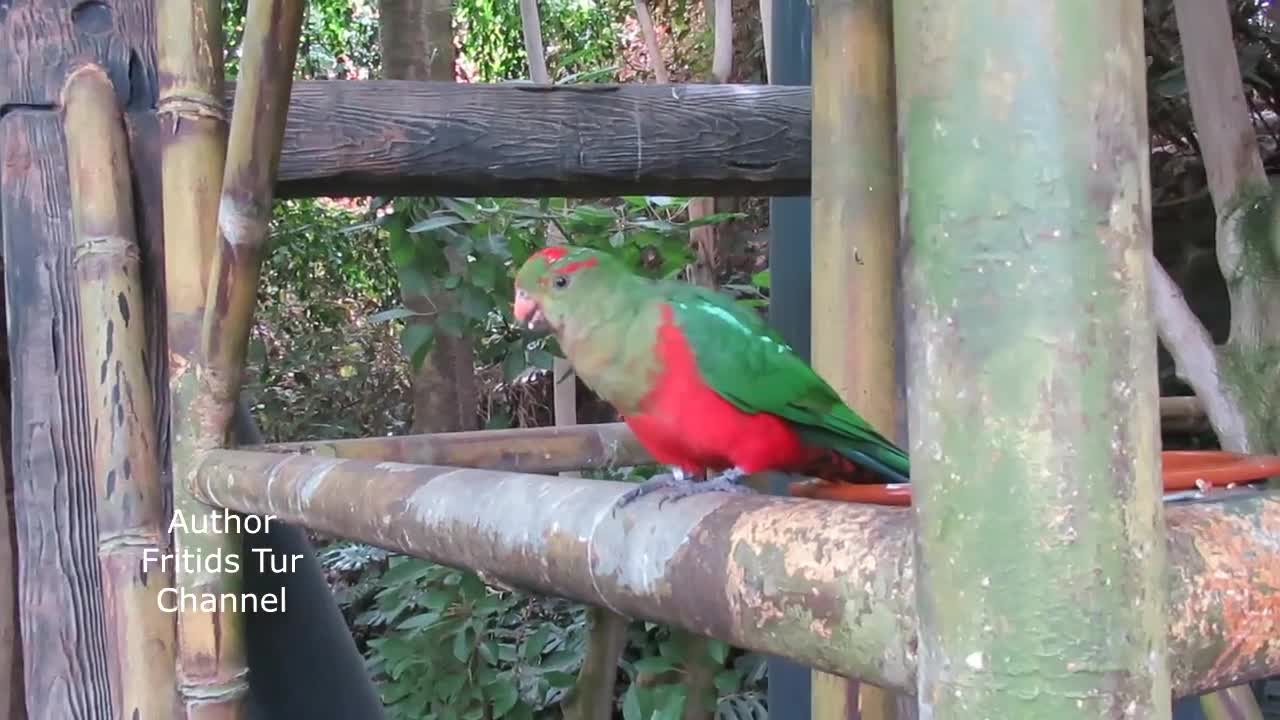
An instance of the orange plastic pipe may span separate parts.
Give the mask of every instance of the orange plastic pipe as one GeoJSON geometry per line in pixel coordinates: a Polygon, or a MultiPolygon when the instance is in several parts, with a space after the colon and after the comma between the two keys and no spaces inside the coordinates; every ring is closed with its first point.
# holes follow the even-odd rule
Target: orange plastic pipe
{"type": "MultiPolygon", "coordinates": [[[[1162,456],[1162,474],[1164,491],[1168,493],[1255,483],[1280,474],[1280,457],[1267,455],[1245,455],[1223,451],[1163,451],[1162,456]]],[[[822,481],[804,481],[789,485],[790,495],[855,503],[898,506],[911,505],[910,484],[860,485],[822,481]]]]}

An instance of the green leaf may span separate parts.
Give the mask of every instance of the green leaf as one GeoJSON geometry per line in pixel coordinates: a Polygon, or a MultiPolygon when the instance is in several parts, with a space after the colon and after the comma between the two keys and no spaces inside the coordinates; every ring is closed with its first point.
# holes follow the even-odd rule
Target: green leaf
{"type": "Polygon", "coordinates": [[[459,338],[464,335],[465,319],[460,313],[451,310],[443,313],[438,316],[436,320],[436,327],[442,332],[452,337],[459,338]]]}
{"type": "Polygon", "coordinates": [[[659,674],[674,669],[675,665],[670,658],[662,656],[648,656],[636,660],[633,666],[637,673],[659,674]]]}
{"type": "Polygon", "coordinates": [[[462,218],[452,214],[440,214],[429,217],[410,226],[406,231],[415,234],[436,230],[467,222],[462,218]]]}
{"type": "Polygon", "coordinates": [[[461,672],[457,672],[444,675],[436,679],[436,693],[437,697],[443,700],[449,701],[455,698],[465,685],[467,678],[466,674],[461,672]]]}
{"type": "Polygon", "coordinates": [[[406,326],[402,333],[402,343],[405,353],[409,356],[412,367],[416,370],[420,369],[432,347],[435,329],[431,325],[424,323],[415,323],[406,326]]]}
{"type": "Polygon", "coordinates": [[[542,675],[543,679],[553,688],[560,689],[567,689],[575,686],[577,681],[576,675],[570,673],[559,671],[548,671],[542,675]]]}
{"type": "Polygon", "coordinates": [[[708,639],[708,647],[711,658],[718,664],[723,664],[726,662],[731,646],[725,642],[715,639],[708,639]]]}
{"type": "Polygon", "coordinates": [[[622,709],[624,720],[644,720],[638,694],[638,686],[632,685],[628,687],[624,696],[622,709]]]}
{"type": "Polygon", "coordinates": [[[723,669],[714,676],[714,685],[718,692],[722,694],[728,694],[737,690],[740,684],[742,675],[741,671],[734,669],[723,669]]]}
{"type": "Polygon", "coordinates": [[[441,615],[437,612],[427,612],[425,613],[413,615],[397,625],[397,629],[402,630],[411,630],[431,626],[438,622],[441,615]]]}
{"type": "Polygon", "coordinates": [[[696,219],[689,220],[685,225],[686,228],[692,228],[721,223],[729,220],[745,218],[746,214],[738,212],[721,212],[706,215],[696,219]]]}
{"type": "Polygon", "coordinates": [[[769,268],[755,273],[751,277],[751,283],[757,287],[767,289],[771,288],[771,272],[769,268]]]}
{"type": "Polygon", "coordinates": [[[505,682],[497,683],[490,691],[490,699],[493,704],[493,716],[495,720],[504,716],[515,706],[518,700],[518,692],[512,678],[508,677],[505,682]]]}
{"type": "Polygon", "coordinates": [[[540,657],[550,638],[551,628],[550,624],[542,624],[535,632],[526,639],[522,655],[527,663],[533,663],[540,657]]]}
{"type": "Polygon", "coordinates": [[[368,317],[370,323],[381,323],[397,319],[424,315],[404,307],[400,307],[378,312],[368,317]]]}
{"type": "Polygon", "coordinates": [[[453,656],[460,662],[467,662],[470,658],[475,648],[474,637],[474,630],[469,626],[464,626],[459,632],[455,634],[452,648],[453,656]]]}

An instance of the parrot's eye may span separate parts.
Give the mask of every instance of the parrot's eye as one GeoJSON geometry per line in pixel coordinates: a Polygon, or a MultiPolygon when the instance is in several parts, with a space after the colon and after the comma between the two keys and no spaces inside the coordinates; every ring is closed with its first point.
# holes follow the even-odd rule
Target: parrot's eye
{"type": "Polygon", "coordinates": [[[563,275],[559,275],[554,278],[553,283],[554,287],[559,288],[565,288],[569,283],[569,278],[563,275]]]}

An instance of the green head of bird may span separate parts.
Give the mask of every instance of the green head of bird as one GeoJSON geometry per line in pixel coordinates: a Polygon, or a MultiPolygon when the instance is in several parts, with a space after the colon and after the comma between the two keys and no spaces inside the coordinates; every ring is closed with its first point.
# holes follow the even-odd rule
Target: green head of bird
{"type": "Polygon", "coordinates": [[[532,255],[518,271],[515,282],[514,316],[517,323],[534,332],[559,332],[574,313],[589,312],[595,298],[601,297],[616,289],[620,280],[629,276],[625,266],[617,259],[607,253],[584,247],[558,245],[548,247],[532,255]]]}

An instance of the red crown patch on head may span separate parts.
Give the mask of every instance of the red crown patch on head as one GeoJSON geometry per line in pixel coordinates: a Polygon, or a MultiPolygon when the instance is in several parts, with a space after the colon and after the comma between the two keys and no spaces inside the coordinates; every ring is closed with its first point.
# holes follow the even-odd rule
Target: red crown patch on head
{"type": "Polygon", "coordinates": [[[564,247],[558,246],[551,246],[538,251],[535,255],[543,257],[549,263],[553,263],[565,257],[569,253],[564,247]]]}
{"type": "Polygon", "coordinates": [[[561,273],[567,275],[572,274],[580,270],[598,265],[598,258],[594,257],[589,257],[582,260],[578,260],[567,264],[561,269],[561,273]]]}

